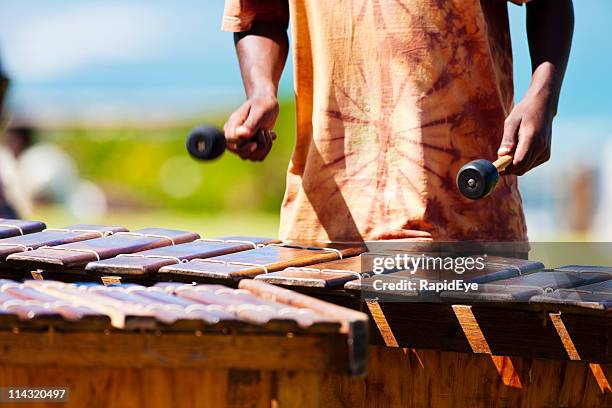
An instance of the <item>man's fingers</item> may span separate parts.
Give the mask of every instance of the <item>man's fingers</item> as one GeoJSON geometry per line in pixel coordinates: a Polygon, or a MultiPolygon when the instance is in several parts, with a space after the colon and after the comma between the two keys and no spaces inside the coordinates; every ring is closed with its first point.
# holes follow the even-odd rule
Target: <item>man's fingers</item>
{"type": "Polygon", "coordinates": [[[264,121],[266,114],[265,110],[257,105],[253,105],[249,111],[248,115],[244,121],[236,130],[235,138],[246,139],[253,137],[258,130],[262,127],[262,122],[264,121]]]}
{"type": "Polygon", "coordinates": [[[235,153],[244,160],[261,161],[268,155],[272,147],[274,135],[273,132],[265,130],[261,130],[249,141],[240,140],[236,141],[228,141],[227,145],[227,149],[235,153]]]}
{"type": "Polygon", "coordinates": [[[498,150],[498,155],[501,156],[509,154],[513,152],[517,144],[518,132],[521,122],[520,118],[516,118],[509,116],[504,123],[504,131],[501,144],[498,150]]]}
{"type": "Polygon", "coordinates": [[[245,102],[235,111],[231,114],[224,126],[224,131],[226,140],[235,140],[236,138],[235,132],[238,127],[247,119],[249,113],[250,107],[250,102],[245,102]]]}
{"type": "Polygon", "coordinates": [[[236,153],[241,159],[245,160],[249,159],[252,155],[257,149],[257,144],[254,142],[247,142],[242,144],[241,144],[236,147],[236,153]]]}
{"type": "Polygon", "coordinates": [[[254,140],[257,145],[257,149],[250,155],[249,160],[256,161],[262,161],[266,157],[270,150],[272,145],[272,140],[270,136],[269,131],[265,130],[261,130],[255,135],[254,140]]]}
{"type": "Polygon", "coordinates": [[[538,133],[536,129],[530,121],[522,121],[518,134],[518,144],[515,150],[512,166],[509,169],[509,173],[515,174],[520,176],[527,172],[533,165],[540,155],[543,149],[538,144],[538,133]]]}

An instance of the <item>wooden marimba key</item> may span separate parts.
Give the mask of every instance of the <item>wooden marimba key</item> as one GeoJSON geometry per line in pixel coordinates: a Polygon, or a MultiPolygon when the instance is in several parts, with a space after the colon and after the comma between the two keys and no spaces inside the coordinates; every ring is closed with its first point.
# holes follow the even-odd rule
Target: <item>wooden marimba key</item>
{"type": "Polygon", "coordinates": [[[44,223],[37,221],[33,221],[13,219],[8,219],[0,218],[0,238],[6,238],[16,236],[24,235],[32,233],[41,231],[47,227],[44,223]]]}
{"type": "Polygon", "coordinates": [[[123,276],[132,279],[154,279],[161,267],[184,263],[194,259],[204,259],[257,248],[268,244],[281,242],[275,239],[241,236],[228,236],[212,239],[198,239],[191,242],[128,254],[122,253],[113,258],[89,263],[85,269],[90,274],[103,277],[109,281],[120,281],[123,276]]]}
{"type": "Polygon", "coordinates": [[[206,259],[194,259],[189,262],[162,267],[158,271],[160,278],[167,280],[196,281],[211,281],[231,283],[246,278],[250,278],[262,274],[281,270],[290,267],[298,267],[323,262],[336,260],[360,254],[365,249],[358,245],[333,245],[320,247],[278,244],[272,244],[264,247],[206,259]]]}
{"type": "Polygon", "coordinates": [[[88,263],[113,257],[122,254],[127,254],[150,249],[189,242],[199,238],[198,234],[190,232],[156,228],[147,228],[131,232],[118,232],[113,235],[55,246],[42,246],[35,250],[16,253],[10,255],[6,258],[6,262],[16,267],[42,271],[38,274],[60,274],[67,278],[72,275],[76,278],[81,277],[87,279],[84,269],[88,263]]]}
{"type": "Polygon", "coordinates": [[[127,232],[127,229],[122,227],[110,227],[93,225],[79,224],[59,229],[46,229],[42,231],[3,239],[0,240],[0,273],[4,276],[10,278],[20,278],[24,275],[19,273],[20,269],[12,267],[5,262],[9,255],[31,251],[42,247],[53,246],[105,237],[117,232],[127,232]]]}
{"type": "Polygon", "coordinates": [[[68,407],[87,406],[100,383],[100,375],[105,376],[104,390],[121,393],[122,399],[107,404],[94,395],[99,404],[123,407],[134,406],[169,406],[177,394],[190,400],[207,401],[214,407],[252,406],[254,397],[261,407],[281,403],[285,406],[296,406],[307,402],[307,406],[319,406],[322,377],[336,371],[340,375],[362,376],[365,372],[367,363],[367,317],[363,314],[261,283],[234,289],[216,285],[167,284],[151,287],[130,284],[113,286],[72,284],[55,281],[28,281],[24,283],[2,280],[0,284],[0,357],[3,372],[15,387],[69,387],[70,396],[64,401],[68,407]],[[152,388],[151,376],[169,377],[174,381],[161,381],[152,388]],[[243,390],[245,375],[249,389],[243,390]]]}

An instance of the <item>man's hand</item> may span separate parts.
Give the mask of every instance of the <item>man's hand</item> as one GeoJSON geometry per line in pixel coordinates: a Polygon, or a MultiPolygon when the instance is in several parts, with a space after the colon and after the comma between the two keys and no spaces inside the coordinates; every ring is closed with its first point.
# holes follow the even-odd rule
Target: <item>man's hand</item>
{"type": "Polygon", "coordinates": [[[260,22],[255,21],[249,31],[234,34],[234,39],[247,99],[229,118],[224,127],[228,150],[237,154],[244,160],[261,161],[266,157],[272,146],[272,142],[276,137],[272,131],[279,113],[279,105],[277,99],[278,85],[288,52],[287,23],[260,22]]]}
{"type": "Polygon", "coordinates": [[[273,140],[277,137],[272,131],[279,113],[279,105],[275,96],[268,96],[266,97],[254,97],[249,99],[232,114],[224,125],[224,129],[228,150],[232,151],[244,160],[261,161],[267,156],[271,149],[273,140]]]}
{"type": "Polygon", "coordinates": [[[556,113],[562,84],[570,52],[574,24],[573,5],[572,0],[535,0],[527,3],[527,30],[532,67],[532,81],[524,99],[514,108],[505,121],[503,139],[497,154],[501,155],[514,154],[513,162],[504,172],[508,174],[522,175],[526,172],[549,160],[551,144],[552,122],[556,113]]]}
{"type": "Polygon", "coordinates": [[[549,160],[550,156],[552,129],[552,123],[554,115],[551,105],[550,91],[544,90],[536,90],[530,89],[524,99],[516,105],[505,121],[503,139],[497,154],[501,156],[514,153],[513,163],[505,169],[505,174],[523,175],[530,170],[549,160]]]}

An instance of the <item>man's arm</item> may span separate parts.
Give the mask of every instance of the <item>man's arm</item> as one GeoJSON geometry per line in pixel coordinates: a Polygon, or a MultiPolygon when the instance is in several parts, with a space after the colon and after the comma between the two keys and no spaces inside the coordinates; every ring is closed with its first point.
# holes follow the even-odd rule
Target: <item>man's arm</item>
{"type": "Polygon", "coordinates": [[[278,85],[286,60],[288,51],[288,41],[286,24],[255,21],[249,31],[234,34],[234,39],[247,100],[230,117],[224,127],[228,149],[238,154],[241,158],[256,161],[261,161],[266,157],[271,148],[272,138],[265,132],[258,137],[258,142],[243,142],[254,136],[259,130],[268,131],[272,130],[279,112],[279,107],[277,99],[278,85]]]}
{"type": "Polygon", "coordinates": [[[500,156],[514,152],[513,164],[506,169],[506,173],[521,175],[547,161],[550,157],[552,122],[557,110],[561,87],[570,52],[574,25],[573,0],[532,0],[527,6],[527,30],[532,68],[532,80],[523,100],[512,110],[505,122],[503,139],[498,153],[500,156]]]}

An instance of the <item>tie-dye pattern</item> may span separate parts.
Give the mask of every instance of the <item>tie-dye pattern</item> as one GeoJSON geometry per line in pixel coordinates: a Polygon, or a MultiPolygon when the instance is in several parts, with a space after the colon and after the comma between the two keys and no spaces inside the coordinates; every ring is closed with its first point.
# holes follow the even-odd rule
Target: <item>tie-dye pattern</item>
{"type": "Polygon", "coordinates": [[[502,176],[495,192],[484,200],[471,201],[461,196],[455,185],[455,176],[462,164],[477,158],[494,159],[502,136],[503,122],[513,105],[512,61],[506,2],[501,0],[295,0],[285,1],[227,0],[223,28],[230,31],[245,31],[255,20],[291,22],[297,108],[297,136],[296,145],[288,171],[286,192],[282,207],[280,235],[282,239],[329,241],[350,241],[396,239],[518,241],[526,240],[526,228],[516,176],[502,176]]]}

